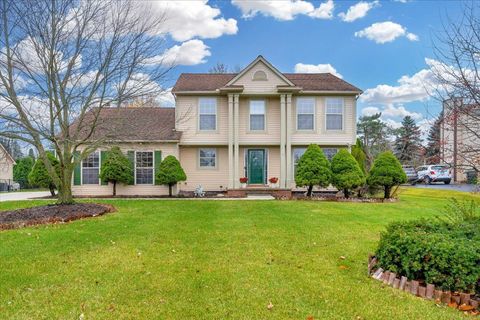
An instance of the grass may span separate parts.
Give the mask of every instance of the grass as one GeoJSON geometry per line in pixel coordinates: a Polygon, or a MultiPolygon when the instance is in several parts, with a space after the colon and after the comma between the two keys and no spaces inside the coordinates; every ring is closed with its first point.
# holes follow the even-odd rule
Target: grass
{"type": "MultiPolygon", "coordinates": [[[[195,201],[127,200],[104,201],[116,205],[118,212],[102,217],[77,221],[62,225],[53,225],[0,232],[0,317],[8,319],[78,319],[82,313],[86,319],[303,319],[311,316],[318,319],[464,319],[460,312],[434,304],[382,285],[366,276],[367,253],[374,251],[381,232],[390,221],[438,215],[449,196],[474,197],[468,194],[424,189],[404,189],[399,203],[375,204],[293,201],[195,201]],[[271,301],[273,309],[266,309],[271,301]]],[[[44,201],[0,203],[1,210],[44,204],[44,201]]]]}

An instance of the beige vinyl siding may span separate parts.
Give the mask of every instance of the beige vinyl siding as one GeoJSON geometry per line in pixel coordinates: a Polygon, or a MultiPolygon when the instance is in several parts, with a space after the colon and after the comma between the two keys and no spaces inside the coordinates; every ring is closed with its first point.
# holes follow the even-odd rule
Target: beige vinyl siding
{"type": "Polygon", "coordinates": [[[197,186],[201,185],[205,191],[218,191],[225,190],[228,186],[228,147],[212,146],[194,146],[188,147],[180,146],[180,158],[181,164],[187,176],[187,181],[179,184],[180,191],[194,191],[197,186]],[[202,148],[216,148],[216,168],[200,168],[199,163],[199,149],[202,148]]]}
{"type": "Polygon", "coordinates": [[[177,131],[182,131],[181,144],[204,144],[207,142],[211,144],[228,144],[228,99],[226,95],[222,96],[177,96],[176,101],[176,105],[177,131]],[[216,118],[217,127],[215,131],[199,131],[199,99],[202,97],[213,97],[217,99],[217,120],[216,118]]]}
{"type": "MultiPolygon", "coordinates": [[[[118,145],[125,154],[129,151],[151,151],[160,150],[162,153],[162,159],[169,155],[174,155],[178,160],[178,148],[176,143],[122,143],[118,145]]],[[[150,185],[129,185],[117,184],[117,195],[132,196],[143,196],[168,195],[168,186],[150,185]]],[[[103,196],[112,194],[112,184],[106,185],[102,185],[82,185],[78,186],[72,185],[72,191],[74,196],[103,196]]],[[[111,148],[107,147],[99,150],[108,150],[111,148]]]]}
{"type": "Polygon", "coordinates": [[[277,93],[277,85],[287,85],[287,83],[276,74],[267,66],[263,62],[259,62],[238,79],[234,84],[237,85],[244,85],[244,93],[251,93],[255,94],[264,93],[277,93]],[[261,70],[265,72],[267,76],[267,80],[253,80],[253,76],[257,70],[261,70]]]}
{"type": "Polygon", "coordinates": [[[297,145],[315,143],[323,145],[346,145],[355,143],[356,135],[356,102],[355,97],[349,96],[343,97],[344,101],[343,130],[339,131],[332,131],[326,130],[326,114],[325,116],[326,106],[325,102],[328,96],[315,96],[315,130],[311,131],[305,131],[297,130],[296,101],[296,97],[293,97],[292,102],[292,110],[291,133],[292,131],[291,141],[293,145],[297,145]]]}
{"type": "Polygon", "coordinates": [[[13,180],[13,163],[10,158],[3,150],[3,148],[0,148],[0,180],[13,180]]]}
{"type": "Polygon", "coordinates": [[[250,100],[255,99],[261,99],[258,98],[241,97],[239,105],[239,143],[242,144],[280,144],[280,101],[278,97],[262,98],[265,102],[265,131],[250,131],[250,100]]]}
{"type": "Polygon", "coordinates": [[[267,156],[267,185],[268,183],[268,179],[272,177],[280,178],[280,148],[271,146],[252,146],[250,147],[240,147],[239,154],[240,154],[239,163],[239,177],[244,177],[246,174],[246,168],[247,164],[245,160],[246,160],[247,150],[250,149],[265,149],[267,156]]]}

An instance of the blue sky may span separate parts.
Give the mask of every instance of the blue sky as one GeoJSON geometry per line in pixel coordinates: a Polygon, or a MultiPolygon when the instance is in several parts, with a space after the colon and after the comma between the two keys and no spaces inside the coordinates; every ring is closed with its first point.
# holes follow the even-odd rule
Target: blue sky
{"type": "MultiPolygon", "coordinates": [[[[172,35],[172,45],[177,45],[186,52],[193,49],[198,56],[196,61],[188,61],[182,66],[182,59],[172,75],[172,81],[182,72],[206,72],[219,61],[232,67],[237,65],[245,66],[260,53],[282,72],[295,72],[297,64],[311,65],[309,70],[324,72],[333,69],[346,80],[365,91],[359,102],[358,115],[369,114],[378,111],[384,111],[384,120],[396,127],[403,116],[410,114],[426,129],[429,122],[440,110],[440,104],[429,98],[422,86],[432,80],[428,65],[435,63],[431,37],[442,30],[442,23],[446,22],[448,16],[455,19],[461,13],[461,2],[453,1],[313,1],[245,1],[236,0],[203,2],[193,6],[182,5],[181,9],[175,8],[178,26],[194,15],[195,21],[189,21],[190,35],[172,35]],[[198,41],[191,49],[182,46],[190,41],[198,41]],[[201,41],[202,49],[197,47],[201,41]],[[402,83],[397,82],[404,76],[402,83]]],[[[170,10],[177,5],[172,3],[166,7],[170,10]]]]}

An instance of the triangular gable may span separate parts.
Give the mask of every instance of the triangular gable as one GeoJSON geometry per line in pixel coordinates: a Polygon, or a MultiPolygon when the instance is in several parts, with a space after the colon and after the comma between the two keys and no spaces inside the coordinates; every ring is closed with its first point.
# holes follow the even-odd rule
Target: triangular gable
{"type": "Polygon", "coordinates": [[[15,160],[13,158],[3,145],[0,142],[0,149],[2,149],[5,155],[9,158],[10,158],[14,165],[15,164],[16,164],[15,160]]]}
{"type": "Polygon", "coordinates": [[[232,79],[224,86],[227,87],[233,85],[246,74],[254,67],[258,64],[262,63],[279,78],[287,85],[292,86],[296,86],[289,79],[285,77],[282,73],[266,60],[263,56],[260,55],[246,67],[232,79]]]}

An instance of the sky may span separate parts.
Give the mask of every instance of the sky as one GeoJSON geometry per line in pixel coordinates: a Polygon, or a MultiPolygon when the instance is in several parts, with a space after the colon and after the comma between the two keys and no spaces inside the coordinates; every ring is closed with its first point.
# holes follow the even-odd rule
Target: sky
{"type": "Polygon", "coordinates": [[[431,1],[409,0],[387,1],[310,1],[306,0],[292,1],[234,1],[156,2],[158,9],[167,11],[168,47],[163,55],[175,61],[177,66],[170,75],[170,79],[164,86],[172,86],[181,72],[206,72],[218,62],[234,67],[244,67],[261,54],[282,72],[331,72],[365,91],[358,101],[358,116],[371,114],[382,111],[382,119],[394,127],[398,127],[402,118],[410,114],[425,131],[441,109],[440,103],[428,96],[424,86],[433,80],[429,67],[435,64],[435,55],[432,49],[435,36],[442,32],[443,24],[450,19],[456,19],[461,15],[462,3],[457,1],[431,1]]]}

